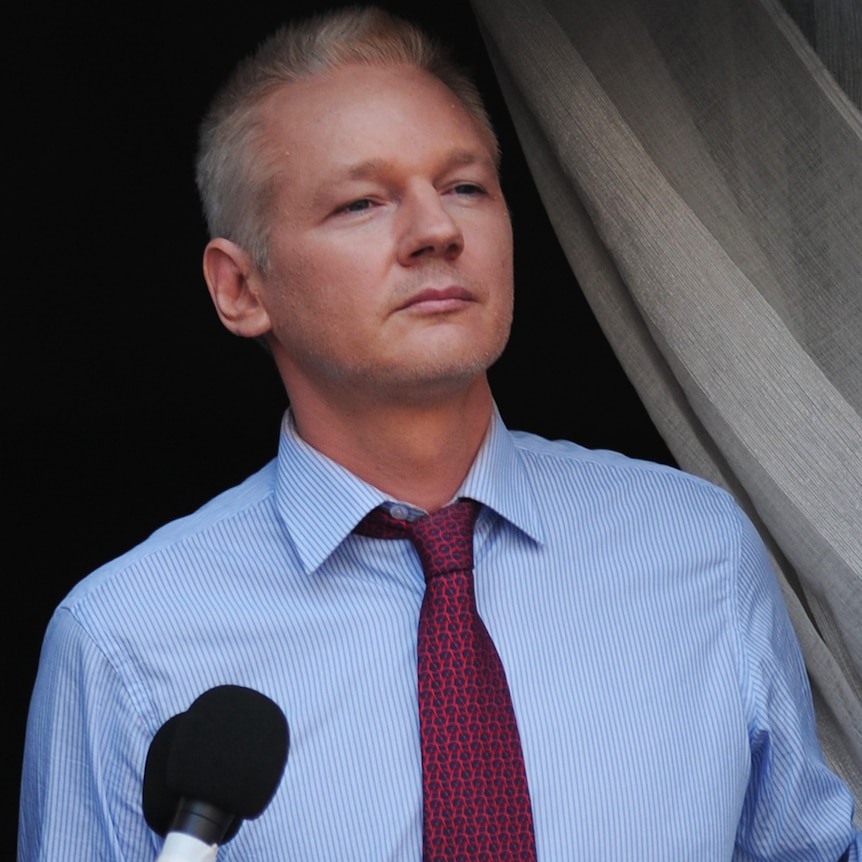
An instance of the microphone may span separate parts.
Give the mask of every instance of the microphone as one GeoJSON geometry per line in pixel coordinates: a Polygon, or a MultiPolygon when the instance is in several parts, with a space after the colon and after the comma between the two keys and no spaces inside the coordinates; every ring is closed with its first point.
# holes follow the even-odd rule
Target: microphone
{"type": "Polygon", "coordinates": [[[266,696],[251,689],[233,685],[223,685],[206,691],[195,700],[186,712],[173,716],[161,727],[152,740],[145,764],[142,800],[146,822],[157,833],[167,837],[157,862],[212,862],[218,845],[225,843],[235,835],[243,820],[258,817],[270,802],[281,779],[287,758],[289,735],[286,718],[280,708],[266,696]]]}

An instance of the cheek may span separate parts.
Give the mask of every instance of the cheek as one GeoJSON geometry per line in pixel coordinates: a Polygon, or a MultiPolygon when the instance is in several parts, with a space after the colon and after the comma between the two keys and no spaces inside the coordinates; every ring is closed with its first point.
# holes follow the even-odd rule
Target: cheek
{"type": "Polygon", "coordinates": [[[489,244],[489,265],[493,268],[495,284],[499,285],[501,296],[512,292],[513,272],[513,255],[512,236],[510,231],[499,231],[491,240],[489,244]]]}
{"type": "Polygon", "coordinates": [[[506,209],[495,214],[495,218],[479,226],[479,234],[484,252],[496,265],[499,271],[503,272],[511,269],[513,254],[513,235],[510,221],[506,209]]]}
{"type": "Polygon", "coordinates": [[[300,246],[292,248],[283,248],[279,250],[279,265],[271,274],[270,280],[274,287],[276,295],[283,317],[301,317],[320,307],[325,300],[325,286],[332,281],[324,260],[300,246]]]}
{"type": "Polygon", "coordinates": [[[317,303],[326,304],[336,302],[341,306],[361,303],[365,294],[370,293],[374,286],[381,284],[386,274],[385,264],[384,241],[382,237],[357,232],[356,236],[339,235],[329,240],[308,245],[303,256],[300,267],[304,281],[315,294],[317,303]]]}

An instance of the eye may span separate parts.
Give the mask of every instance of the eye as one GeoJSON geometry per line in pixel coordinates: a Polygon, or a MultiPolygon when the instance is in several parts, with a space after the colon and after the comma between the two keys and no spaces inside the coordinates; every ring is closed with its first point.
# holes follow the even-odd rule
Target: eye
{"type": "Polygon", "coordinates": [[[336,213],[356,213],[365,211],[369,209],[373,206],[373,202],[367,198],[360,198],[338,207],[335,211],[336,213]]]}
{"type": "Polygon", "coordinates": [[[480,195],[484,195],[485,191],[483,187],[475,183],[465,182],[463,183],[459,183],[452,187],[452,192],[459,195],[469,196],[480,195]]]}

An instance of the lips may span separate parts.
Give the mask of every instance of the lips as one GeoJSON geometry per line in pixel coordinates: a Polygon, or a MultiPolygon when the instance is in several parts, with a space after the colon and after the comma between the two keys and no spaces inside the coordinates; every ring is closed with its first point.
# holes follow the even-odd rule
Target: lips
{"type": "Polygon", "coordinates": [[[424,309],[430,311],[441,311],[454,310],[460,307],[465,303],[474,301],[472,294],[464,288],[459,286],[449,286],[441,289],[431,288],[426,288],[411,296],[399,306],[397,310],[416,309],[424,309]]]}

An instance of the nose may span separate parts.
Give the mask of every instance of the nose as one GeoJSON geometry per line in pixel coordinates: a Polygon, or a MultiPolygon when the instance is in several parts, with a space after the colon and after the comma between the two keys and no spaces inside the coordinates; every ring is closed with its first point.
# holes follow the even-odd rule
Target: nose
{"type": "Polygon", "coordinates": [[[398,246],[398,259],[402,265],[409,266],[431,257],[439,257],[449,260],[455,259],[462,252],[464,243],[462,230],[447,208],[438,190],[430,185],[411,189],[402,199],[399,216],[400,220],[398,246]]]}

